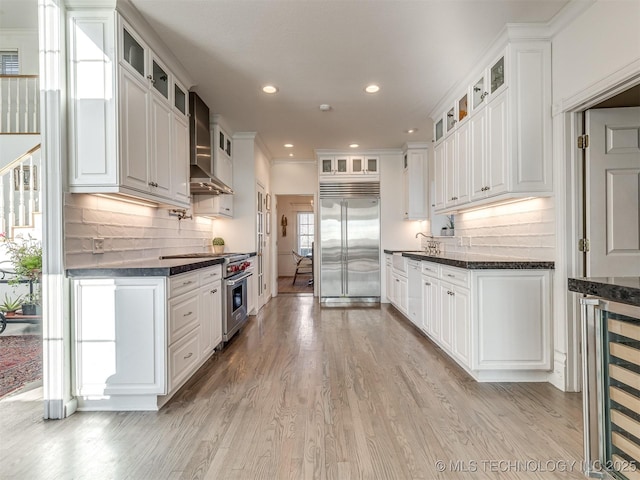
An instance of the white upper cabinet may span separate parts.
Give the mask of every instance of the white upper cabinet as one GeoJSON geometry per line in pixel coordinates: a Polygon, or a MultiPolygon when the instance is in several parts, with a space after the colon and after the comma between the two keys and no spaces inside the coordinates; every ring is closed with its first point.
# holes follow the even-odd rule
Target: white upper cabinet
{"type": "MultiPolygon", "coordinates": [[[[213,124],[212,133],[212,140],[211,144],[213,149],[214,169],[215,176],[227,185],[233,187],[233,180],[232,137],[225,128],[221,126],[219,121],[213,124]]],[[[212,195],[193,194],[193,211],[195,215],[215,218],[220,217],[233,218],[233,195],[224,194],[212,196],[212,195]]]]}
{"type": "Polygon", "coordinates": [[[428,171],[427,162],[428,150],[426,144],[411,143],[406,145],[403,155],[403,169],[404,219],[411,220],[427,220],[429,210],[427,205],[428,193],[428,171]]]}
{"type": "Polygon", "coordinates": [[[364,175],[375,176],[379,175],[379,157],[374,155],[344,155],[339,154],[335,155],[322,155],[318,157],[319,176],[325,178],[329,176],[362,176],[364,175]]]}
{"type": "Polygon", "coordinates": [[[104,193],[135,197],[157,203],[183,207],[190,207],[189,187],[188,108],[186,99],[187,89],[178,80],[176,76],[129,22],[112,10],[84,10],[68,11],[69,28],[70,108],[70,191],[74,193],[104,193]]]}
{"type": "Polygon", "coordinates": [[[507,29],[507,33],[488,53],[481,67],[462,82],[461,87],[453,98],[443,100],[434,112],[435,172],[436,197],[435,208],[436,213],[447,213],[520,197],[552,195],[551,160],[551,53],[549,39],[516,38],[514,31],[507,29]]]}

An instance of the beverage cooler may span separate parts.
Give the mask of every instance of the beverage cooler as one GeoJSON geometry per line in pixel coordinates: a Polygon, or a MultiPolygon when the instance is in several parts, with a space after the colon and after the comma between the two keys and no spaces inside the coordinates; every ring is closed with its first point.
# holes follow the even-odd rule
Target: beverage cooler
{"type": "Polygon", "coordinates": [[[582,308],[583,396],[584,403],[585,473],[591,477],[613,479],[640,479],[640,307],[591,298],[582,298],[582,308]]]}

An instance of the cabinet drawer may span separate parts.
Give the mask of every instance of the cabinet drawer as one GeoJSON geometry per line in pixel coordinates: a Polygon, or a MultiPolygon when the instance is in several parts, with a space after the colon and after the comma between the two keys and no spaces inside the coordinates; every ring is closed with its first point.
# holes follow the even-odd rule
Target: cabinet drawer
{"type": "Polygon", "coordinates": [[[439,275],[439,265],[434,263],[428,262],[424,262],[423,260],[421,267],[423,276],[424,275],[425,275],[433,277],[438,277],[439,275]]]}
{"type": "Polygon", "coordinates": [[[198,291],[198,289],[191,294],[184,295],[170,300],[169,303],[169,345],[177,340],[190,330],[197,326],[199,321],[199,309],[200,305],[198,291]]]}
{"type": "Polygon", "coordinates": [[[200,285],[204,285],[221,279],[222,277],[222,270],[220,265],[218,265],[213,267],[202,270],[199,275],[200,285]]]}
{"type": "Polygon", "coordinates": [[[198,272],[187,273],[189,274],[180,275],[176,276],[169,279],[169,298],[175,297],[184,293],[191,291],[195,289],[199,286],[199,281],[198,272]]]}
{"type": "Polygon", "coordinates": [[[468,288],[470,287],[470,271],[451,267],[441,266],[441,278],[446,281],[450,283],[468,288]]]}
{"type": "Polygon", "coordinates": [[[168,349],[169,355],[169,391],[172,391],[180,385],[192,372],[199,362],[200,358],[200,329],[198,327],[189,334],[168,349]]]}

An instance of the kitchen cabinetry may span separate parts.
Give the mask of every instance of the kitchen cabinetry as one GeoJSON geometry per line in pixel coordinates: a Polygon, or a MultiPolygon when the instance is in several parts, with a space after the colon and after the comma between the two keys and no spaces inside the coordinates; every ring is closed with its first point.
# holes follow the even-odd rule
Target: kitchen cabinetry
{"type": "Polygon", "coordinates": [[[323,176],[334,175],[340,176],[347,175],[379,175],[379,157],[372,155],[324,155],[319,157],[318,161],[319,167],[319,175],[323,176]]]}
{"type": "Polygon", "coordinates": [[[107,279],[80,278],[73,281],[76,368],[75,389],[81,410],[156,410],[172,396],[210,356],[222,341],[221,266],[217,265],[170,277],[122,277],[107,279]]]}
{"type": "Polygon", "coordinates": [[[403,177],[404,211],[404,218],[408,220],[424,220],[428,218],[428,210],[427,206],[428,190],[427,146],[424,144],[407,144],[403,156],[403,177]]]}
{"type": "Polygon", "coordinates": [[[120,195],[182,207],[190,207],[188,186],[189,164],[188,147],[183,149],[184,139],[188,140],[187,109],[185,98],[186,90],[178,79],[182,72],[171,71],[129,23],[113,11],[97,10],[86,11],[75,10],[69,12],[70,123],[70,169],[69,188],[72,193],[96,193],[120,195]]]}
{"type": "MultiPolygon", "coordinates": [[[[420,291],[422,308],[422,323],[412,313],[413,304],[418,303],[411,295],[419,290],[412,290],[413,279],[409,278],[409,307],[406,311],[401,308],[402,300],[391,302],[407,317],[478,381],[544,381],[551,367],[551,313],[550,309],[551,275],[550,270],[519,270],[507,269],[485,270],[469,270],[422,260],[421,267],[420,291]]],[[[392,266],[392,274],[396,280],[402,277],[392,266]]],[[[413,273],[409,266],[409,276],[413,273]]]]}
{"type": "Polygon", "coordinates": [[[399,254],[391,255],[391,286],[387,288],[391,288],[391,296],[389,299],[392,304],[405,315],[408,315],[408,279],[407,275],[408,269],[407,259],[399,254]]]}
{"type": "MultiPolygon", "coordinates": [[[[215,176],[228,186],[233,186],[233,180],[232,137],[219,123],[213,123],[212,137],[214,172],[215,176]]],[[[195,215],[209,217],[216,217],[233,218],[233,195],[224,194],[212,196],[213,195],[207,195],[193,194],[193,210],[195,215]]]]}
{"type": "Polygon", "coordinates": [[[421,269],[421,262],[414,260],[408,260],[407,265],[407,295],[408,299],[407,308],[408,319],[416,326],[421,329],[423,329],[423,304],[422,300],[421,269]]]}
{"type": "Polygon", "coordinates": [[[115,410],[126,409],[133,395],[136,399],[136,410],[157,410],[156,397],[166,392],[166,365],[165,361],[166,343],[165,331],[166,303],[164,278],[117,278],[112,279],[85,279],[74,281],[73,285],[75,341],[75,392],[79,397],[79,408],[87,410],[115,410]],[[86,403],[82,399],[92,399],[86,403]]]}
{"type": "Polygon", "coordinates": [[[461,82],[460,92],[453,97],[444,99],[434,111],[435,167],[436,202],[434,210],[438,213],[447,213],[520,197],[552,195],[551,164],[551,109],[550,43],[547,39],[517,38],[517,32],[507,29],[507,38],[500,41],[491,49],[480,69],[461,82]]]}
{"type": "Polygon", "coordinates": [[[394,285],[393,270],[393,256],[390,254],[385,254],[385,267],[386,292],[387,300],[392,304],[396,303],[394,295],[395,291],[394,285]]]}
{"type": "Polygon", "coordinates": [[[438,266],[434,264],[428,264],[422,261],[422,294],[423,316],[423,330],[430,336],[434,338],[440,338],[440,333],[441,321],[439,295],[440,291],[440,287],[438,279],[438,266]]]}

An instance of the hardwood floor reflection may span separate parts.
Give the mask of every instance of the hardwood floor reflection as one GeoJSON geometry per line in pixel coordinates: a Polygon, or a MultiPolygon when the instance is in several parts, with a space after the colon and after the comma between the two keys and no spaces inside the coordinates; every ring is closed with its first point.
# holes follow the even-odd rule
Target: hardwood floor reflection
{"type": "Polygon", "coordinates": [[[62,421],[41,421],[42,404],[28,396],[11,397],[0,402],[1,479],[296,479],[351,479],[560,478],[549,471],[560,462],[577,462],[561,478],[582,478],[580,461],[582,453],[581,395],[563,393],[548,384],[478,384],[390,307],[355,309],[321,308],[312,297],[282,296],[273,299],[222,352],[216,354],[161,412],[78,413],[62,421]]]}
{"type": "Polygon", "coordinates": [[[278,277],[278,294],[309,294],[313,295],[314,289],[313,284],[309,285],[309,279],[312,278],[308,275],[299,275],[296,280],[295,284],[293,284],[293,276],[282,276],[278,277]]]}

